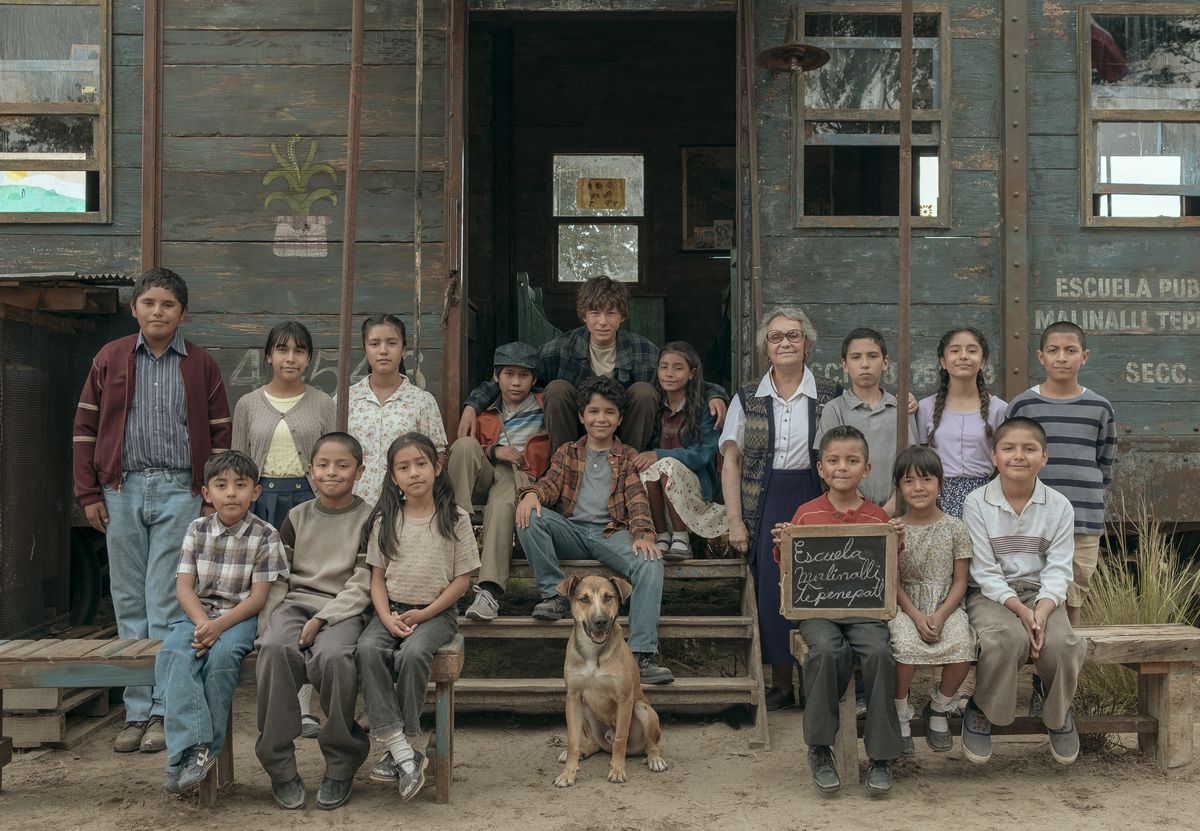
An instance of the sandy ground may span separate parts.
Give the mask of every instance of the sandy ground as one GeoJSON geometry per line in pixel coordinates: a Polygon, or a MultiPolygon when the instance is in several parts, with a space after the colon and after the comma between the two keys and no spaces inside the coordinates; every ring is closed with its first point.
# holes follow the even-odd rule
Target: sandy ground
{"type": "MultiPolygon", "coordinates": [[[[162,756],[113,754],[109,747],[117,727],[108,728],[74,751],[40,751],[20,756],[4,770],[0,827],[14,831],[40,831],[223,828],[231,831],[335,827],[473,829],[590,829],[675,831],[685,829],[1013,828],[1164,829],[1200,828],[1200,776],[1169,781],[1133,750],[1122,748],[1087,754],[1068,769],[1053,763],[1042,737],[998,738],[992,763],[981,768],[966,762],[957,748],[949,754],[933,755],[919,739],[917,757],[899,764],[891,798],[871,799],[860,786],[846,786],[836,797],[822,797],[811,787],[804,749],[800,711],[771,714],[772,752],[749,751],[746,732],[720,720],[677,717],[667,720],[664,753],[672,768],[654,775],[634,761],[627,785],[606,783],[607,756],[585,760],[576,787],[560,791],[552,786],[564,732],[561,720],[503,715],[461,715],[458,722],[455,779],[451,805],[436,806],[431,787],[406,805],[386,786],[366,781],[364,765],[349,803],[338,811],[282,812],[271,803],[268,783],[254,757],[253,690],[243,686],[238,692],[235,751],[236,781],[211,812],[201,811],[195,798],[172,798],[160,791],[162,756]]],[[[300,770],[310,788],[310,806],[323,769],[315,741],[299,740],[300,770]]]]}

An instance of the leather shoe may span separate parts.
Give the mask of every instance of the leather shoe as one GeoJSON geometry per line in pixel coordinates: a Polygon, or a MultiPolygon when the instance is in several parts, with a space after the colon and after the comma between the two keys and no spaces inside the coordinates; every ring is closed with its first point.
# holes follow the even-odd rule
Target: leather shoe
{"type": "Polygon", "coordinates": [[[291,780],[282,783],[272,782],[272,791],[275,802],[281,808],[287,810],[298,810],[304,808],[307,798],[307,793],[301,777],[297,775],[291,780]]]}
{"type": "Polygon", "coordinates": [[[341,780],[330,778],[327,774],[323,779],[318,792],[316,803],[318,808],[324,810],[332,810],[338,808],[347,801],[351,793],[353,778],[341,780]]]}
{"type": "Polygon", "coordinates": [[[868,773],[866,779],[866,789],[872,795],[882,796],[888,794],[892,787],[893,780],[890,761],[881,760],[870,760],[868,773]]]}
{"type": "Polygon", "coordinates": [[[766,707],[768,711],[773,711],[781,709],[793,707],[796,703],[794,695],[790,692],[786,693],[777,687],[772,687],[766,691],[765,698],[766,707]]]}

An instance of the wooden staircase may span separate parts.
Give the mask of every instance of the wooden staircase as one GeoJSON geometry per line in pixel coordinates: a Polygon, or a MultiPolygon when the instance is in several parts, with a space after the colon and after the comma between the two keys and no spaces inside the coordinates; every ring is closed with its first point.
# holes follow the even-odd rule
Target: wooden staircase
{"type": "MultiPolygon", "coordinates": [[[[660,617],[659,640],[679,639],[732,642],[740,674],[733,676],[677,677],[672,684],[644,686],[648,698],[659,711],[692,712],[712,712],[735,706],[749,706],[753,725],[749,741],[752,748],[769,749],[759,636],[752,578],[744,561],[739,558],[667,563],[664,568],[664,589],[685,582],[712,580],[735,580],[739,583],[739,615],[722,614],[660,617]]],[[[525,615],[502,615],[491,622],[478,622],[459,616],[459,627],[467,642],[465,671],[456,686],[456,707],[461,710],[500,710],[529,713],[549,713],[562,711],[566,686],[560,674],[553,677],[472,677],[472,640],[514,641],[513,647],[528,649],[530,641],[564,641],[570,636],[571,621],[542,622],[525,615]]],[[[609,574],[613,573],[595,560],[561,561],[562,570],[568,575],[609,574]]],[[[510,578],[533,578],[532,568],[524,559],[513,558],[510,578]]],[[[619,620],[627,634],[629,621],[624,616],[619,620]]]]}

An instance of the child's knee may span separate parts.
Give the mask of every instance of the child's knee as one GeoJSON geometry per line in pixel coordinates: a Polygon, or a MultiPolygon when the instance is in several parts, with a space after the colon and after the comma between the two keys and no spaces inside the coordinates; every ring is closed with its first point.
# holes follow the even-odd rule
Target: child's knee
{"type": "Polygon", "coordinates": [[[460,456],[472,454],[474,452],[482,453],[482,447],[479,441],[475,437],[469,436],[464,436],[454,441],[449,449],[448,455],[448,459],[456,458],[460,456]]]}

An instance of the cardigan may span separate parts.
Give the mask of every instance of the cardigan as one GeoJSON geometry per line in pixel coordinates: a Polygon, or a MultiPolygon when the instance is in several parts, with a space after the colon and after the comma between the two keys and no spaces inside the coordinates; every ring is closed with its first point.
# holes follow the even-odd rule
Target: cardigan
{"type": "Polygon", "coordinates": [[[335,428],[336,418],[333,400],[325,393],[307,384],[301,398],[287,413],[281,413],[267,399],[264,387],[260,387],[240,398],[235,407],[233,421],[233,448],[250,456],[261,472],[267,457],[272,438],[281,419],[286,423],[306,474],[311,460],[311,452],[318,438],[335,428]]]}

